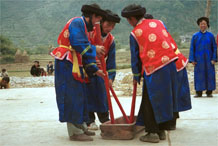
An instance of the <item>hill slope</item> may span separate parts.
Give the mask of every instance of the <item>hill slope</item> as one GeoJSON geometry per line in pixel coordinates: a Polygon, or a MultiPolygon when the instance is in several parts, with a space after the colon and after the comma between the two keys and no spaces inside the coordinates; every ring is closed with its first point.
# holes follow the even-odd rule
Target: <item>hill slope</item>
{"type": "MultiPolygon", "coordinates": [[[[48,44],[56,45],[56,40],[60,31],[67,21],[72,17],[81,15],[81,5],[89,3],[96,2],[101,5],[102,8],[112,10],[120,15],[122,9],[127,5],[133,3],[132,1],[128,0],[100,0],[96,1],[76,0],[62,0],[58,1],[52,0],[18,0],[14,1],[8,0],[1,0],[1,34],[9,37],[14,43],[20,47],[32,47],[42,45],[50,45],[48,44]]],[[[204,15],[206,4],[206,0],[167,0],[163,1],[157,0],[135,0],[134,3],[143,5],[147,8],[147,13],[151,13],[154,17],[163,21],[166,25],[168,29],[171,33],[177,33],[181,35],[187,34],[191,35],[198,30],[198,26],[196,24],[196,19],[204,15]]],[[[128,45],[129,33],[132,28],[125,19],[122,19],[120,24],[118,24],[113,32],[112,32],[118,41],[122,44],[128,45]]],[[[210,31],[214,33],[218,32],[218,0],[212,0],[212,7],[210,19],[211,25],[210,31]]]]}

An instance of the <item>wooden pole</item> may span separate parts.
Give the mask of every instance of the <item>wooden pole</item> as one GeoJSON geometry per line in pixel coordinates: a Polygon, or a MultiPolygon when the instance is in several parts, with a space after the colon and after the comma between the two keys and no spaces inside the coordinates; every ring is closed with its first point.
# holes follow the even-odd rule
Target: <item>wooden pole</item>
{"type": "Polygon", "coordinates": [[[132,102],[130,116],[130,123],[133,123],[134,121],[135,107],[136,96],[137,88],[137,83],[133,83],[133,91],[132,102]]]}
{"type": "MultiPolygon", "coordinates": [[[[114,124],[115,123],[114,119],[114,115],[112,106],[110,94],[109,89],[109,82],[108,75],[106,71],[106,64],[104,58],[104,57],[103,55],[100,59],[104,74],[105,74],[104,80],[105,84],[106,91],[108,103],[109,111],[111,122],[111,124],[114,124]]],[[[99,45],[103,45],[101,38],[100,22],[95,24],[96,30],[96,44],[99,45]]]]}
{"type": "Polygon", "coordinates": [[[114,97],[114,98],[118,105],[127,123],[130,124],[130,121],[123,109],[123,108],[120,103],[117,96],[114,91],[112,87],[110,87],[110,90],[112,94],[114,97]]]}

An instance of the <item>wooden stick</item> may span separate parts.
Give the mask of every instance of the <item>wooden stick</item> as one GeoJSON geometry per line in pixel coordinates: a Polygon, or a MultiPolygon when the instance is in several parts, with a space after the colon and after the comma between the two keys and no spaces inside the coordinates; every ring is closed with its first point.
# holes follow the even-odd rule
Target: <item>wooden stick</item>
{"type": "MultiPolygon", "coordinates": [[[[104,57],[103,55],[100,59],[103,70],[103,72],[105,75],[104,79],[106,91],[108,103],[109,111],[111,122],[111,124],[114,124],[115,123],[114,119],[114,115],[112,106],[110,94],[109,89],[109,82],[108,75],[106,71],[106,64],[104,58],[104,57]]],[[[96,29],[96,44],[99,45],[103,45],[101,38],[101,36],[100,23],[96,23],[95,25],[96,29]]]]}
{"type": "Polygon", "coordinates": [[[133,84],[133,91],[132,102],[130,116],[130,123],[133,123],[134,121],[135,107],[136,96],[137,88],[137,84],[135,81],[133,84]]]}
{"type": "Polygon", "coordinates": [[[117,96],[114,91],[112,87],[110,87],[110,90],[112,94],[114,97],[114,98],[118,105],[127,123],[130,124],[130,121],[123,109],[123,108],[120,103],[117,96]]]}

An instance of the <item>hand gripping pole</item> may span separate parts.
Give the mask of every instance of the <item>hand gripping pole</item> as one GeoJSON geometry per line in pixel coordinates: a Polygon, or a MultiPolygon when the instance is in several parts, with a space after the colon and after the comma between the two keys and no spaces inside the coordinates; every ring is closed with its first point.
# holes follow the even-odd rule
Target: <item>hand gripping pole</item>
{"type": "MultiPolygon", "coordinates": [[[[108,103],[109,111],[111,121],[111,125],[112,124],[116,123],[114,121],[114,115],[111,101],[109,89],[109,84],[108,75],[106,71],[106,64],[104,58],[104,57],[103,55],[100,59],[103,70],[103,72],[105,75],[104,79],[106,91],[108,103]]],[[[100,22],[95,24],[96,30],[96,44],[99,45],[103,45],[102,41],[101,40],[101,33],[100,26],[100,22]]]]}
{"type": "MultiPolygon", "coordinates": [[[[112,124],[116,123],[114,121],[114,115],[111,101],[109,89],[111,90],[112,94],[114,97],[114,98],[118,105],[123,115],[126,120],[127,123],[131,123],[130,122],[123,109],[114,91],[112,87],[109,87],[109,80],[108,75],[106,71],[106,64],[104,58],[104,57],[103,55],[100,59],[104,74],[105,74],[104,80],[105,84],[106,91],[107,95],[109,110],[111,120],[111,124],[112,124]]],[[[96,23],[95,25],[96,29],[96,44],[99,45],[103,45],[101,38],[101,34],[100,23],[96,23]]]]}

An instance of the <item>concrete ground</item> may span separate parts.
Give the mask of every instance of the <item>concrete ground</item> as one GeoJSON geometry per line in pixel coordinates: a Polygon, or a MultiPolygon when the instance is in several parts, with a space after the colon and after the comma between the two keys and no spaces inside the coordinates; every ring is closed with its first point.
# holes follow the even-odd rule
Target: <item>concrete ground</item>
{"type": "MultiPolygon", "coordinates": [[[[66,124],[58,122],[58,112],[56,104],[55,93],[54,88],[23,88],[21,89],[16,89],[0,90],[0,111],[1,115],[0,122],[0,146],[66,146],[87,146],[85,145],[107,146],[111,145],[118,146],[126,145],[131,146],[153,146],[151,145],[160,146],[218,146],[218,95],[216,95],[212,98],[208,98],[204,97],[200,98],[192,98],[192,110],[180,113],[180,118],[177,123],[177,130],[168,132],[168,139],[156,144],[153,144],[139,141],[139,137],[145,134],[143,131],[136,135],[133,140],[103,140],[100,135],[100,130],[97,131],[93,142],[81,142],[69,141],[67,133],[66,124]]],[[[131,104],[131,98],[120,97],[120,101],[123,105],[124,109],[129,113],[131,104]]],[[[113,101],[115,117],[121,116],[119,109],[113,101]]],[[[137,97],[136,108],[136,114],[140,104],[140,97],[137,97]]]]}

